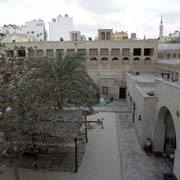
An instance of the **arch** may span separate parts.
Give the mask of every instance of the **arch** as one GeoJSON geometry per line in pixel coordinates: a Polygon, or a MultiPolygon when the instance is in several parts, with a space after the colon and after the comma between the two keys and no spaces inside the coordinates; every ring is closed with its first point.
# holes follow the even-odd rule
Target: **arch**
{"type": "Polygon", "coordinates": [[[172,56],[173,59],[176,59],[177,55],[176,53],[173,53],[172,56]]]}
{"type": "Polygon", "coordinates": [[[124,57],[123,60],[124,62],[124,60],[128,60],[129,62],[129,58],[128,57],[124,57]]]}
{"type": "Polygon", "coordinates": [[[135,56],[134,61],[140,61],[140,58],[136,57],[135,56]]]}
{"type": "Polygon", "coordinates": [[[91,57],[90,60],[97,60],[97,58],[95,57],[91,57]]]}
{"type": "Polygon", "coordinates": [[[151,58],[147,57],[143,60],[147,61],[151,61],[151,58]]]}
{"type": "Polygon", "coordinates": [[[112,60],[119,60],[118,57],[113,57],[112,60]]]}
{"type": "Polygon", "coordinates": [[[171,59],[171,54],[169,53],[167,53],[167,60],[171,59]]]}
{"type": "Polygon", "coordinates": [[[173,166],[174,158],[171,158],[175,155],[176,145],[176,132],[174,122],[172,115],[170,111],[167,107],[164,106],[160,108],[160,109],[157,116],[157,119],[154,130],[153,145],[153,151],[156,152],[165,154],[169,161],[171,165],[172,168],[173,166]]]}
{"type": "Polygon", "coordinates": [[[158,56],[159,59],[163,59],[163,54],[161,53],[159,53],[158,56]]]}
{"type": "Polygon", "coordinates": [[[180,52],[178,55],[178,59],[180,59],[180,52]]]}
{"type": "Polygon", "coordinates": [[[101,60],[108,60],[108,58],[106,57],[102,57],[101,60]]]}

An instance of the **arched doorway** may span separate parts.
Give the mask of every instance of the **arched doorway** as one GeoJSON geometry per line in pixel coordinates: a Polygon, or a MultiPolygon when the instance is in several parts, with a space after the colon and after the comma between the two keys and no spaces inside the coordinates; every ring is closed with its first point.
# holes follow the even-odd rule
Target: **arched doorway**
{"type": "Polygon", "coordinates": [[[168,162],[168,163],[173,169],[175,151],[176,149],[176,135],[174,123],[171,113],[168,109],[167,107],[162,107],[159,111],[157,118],[157,123],[156,121],[155,127],[153,141],[153,151],[156,152],[163,153],[164,156],[168,162]]]}

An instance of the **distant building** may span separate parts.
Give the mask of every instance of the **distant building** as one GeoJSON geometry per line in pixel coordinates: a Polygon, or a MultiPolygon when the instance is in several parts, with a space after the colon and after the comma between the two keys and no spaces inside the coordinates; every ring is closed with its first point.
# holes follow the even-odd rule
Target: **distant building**
{"type": "Polygon", "coordinates": [[[42,20],[32,20],[34,21],[30,21],[26,22],[25,26],[19,26],[11,24],[7,25],[4,25],[2,28],[2,32],[7,36],[13,35],[13,37],[16,33],[18,37],[20,34],[24,35],[28,35],[34,37],[33,40],[36,41],[45,41],[47,36],[46,34],[45,25],[44,21],[42,20]]]}
{"type": "Polygon", "coordinates": [[[112,40],[112,38],[113,30],[111,29],[98,29],[98,40],[112,40]]]}
{"type": "Polygon", "coordinates": [[[80,31],[71,31],[70,34],[70,41],[86,41],[86,39],[85,35],[81,35],[80,31]]]}
{"type": "Polygon", "coordinates": [[[18,33],[21,32],[22,34],[22,31],[24,35],[25,32],[23,32],[23,25],[22,27],[20,26],[19,26],[12,24],[8,24],[10,25],[5,25],[0,29],[2,29],[2,33],[7,34],[5,35],[10,35],[14,33],[18,33]]]}
{"type": "Polygon", "coordinates": [[[30,35],[26,34],[13,33],[15,34],[7,35],[6,36],[6,37],[2,39],[2,42],[7,42],[5,43],[10,42],[29,42],[36,41],[36,38],[30,35]]]}
{"type": "Polygon", "coordinates": [[[169,35],[167,36],[164,35],[164,29],[163,20],[161,16],[161,19],[159,29],[159,42],[162,43],[179,43],[180,41],[180,31],[176,30],[175,29],[174,33],[169,33],[169,35]]]}
{"type": "Polygon", "coordinates": [[[175,29],[174,33],[170,33],[169,36],[172,37],[180,37],[180,31],[176,30],[175,29]]]}
{"type": "Polygon", "coordinates": [[[70,36],[69,34],[71,30],[72,32],[74,27],[73,22],[73,18],[68,16],[67,13],[64,17],[60,15],[56,18],[58,19],[53,18],[51,23],[50,21],[49,24],[49,40],[52,41],[58,41],[62,40],[66,41],[70,40],[70,36]]]}
{"type": "Polygon", "coordinates": [[[27,34],[31,34],[30,35],[35,37],[37,40],[38,41],[45,41],[47,37],[47,34],[45,28],[45,24],[43,20],[32,20],[34,21],[30,21],[26,22],[25,29],[27,34]]]}
{"type": "Polygon", "coordinates": [[[131,33],[131,39],[136,39],[137,37],[136,38],[136,33],[131,33]]]}
{"type": "Polygon", "coordinates": [[[123,31],[117,32],[119,31],[115,31],[115,33],[112,33],[112,40],[121,40],[128,39],[128,33],[123,31]]]}

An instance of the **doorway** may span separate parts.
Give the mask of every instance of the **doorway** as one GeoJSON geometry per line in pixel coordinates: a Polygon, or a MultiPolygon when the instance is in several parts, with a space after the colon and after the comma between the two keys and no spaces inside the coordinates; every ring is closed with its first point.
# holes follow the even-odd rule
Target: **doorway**
{"type": "Polygon", "coordinates": [[[164,156],[166,161],[171,169],[173,169],[174,164],[174,160],[176,147],[176,133],[174,123],[174,121],[170,112],[167,107],[163,106],[159,111],[157,118],[157,120],[154,133],[153,146],[153,151],[162,153],[164,156]]]}
{"type": "Polygon", "coordinates": [[[124,87],[120,87],[119,90],[119,99],[126,99],[126,88],[124,87]]]}

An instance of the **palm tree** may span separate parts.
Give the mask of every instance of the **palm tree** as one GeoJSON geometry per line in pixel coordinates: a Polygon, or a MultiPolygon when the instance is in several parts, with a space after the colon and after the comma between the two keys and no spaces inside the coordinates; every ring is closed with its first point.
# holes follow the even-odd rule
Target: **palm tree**
{"type": "Polygon", "coordinates": [[[53,76],[54,79],[57,83],[57,88],[59,93],[58,96],[59,97],[58,102],[58,106],[61,110],[66,103],[70,102],[75,105],[90,105],[90,104],[94,99],[94,92],[97,91],[97,87],[88,74],[84,65],[83,64],[84,59],[83,57],[78,55],[79,54],[75,54],[70,56],[69,55],[65,56],[60,56],[56,59],[54,61],[52,64],[52,68],[53,76]]]}
{"type": "Polygon", "coordinates": [[[34,59],[34,61],[30,61],[29,65],[30,69],[34,69],[31,75],[33,75],[27,78],[32,79],[39,79],[46,87],[46,91],[49,87],[50,92],[49,93],[51,99],[58,108],[61,109],[65,106],[71,103],[74,106],[78,105],[87,106],[91,105],[95,100],[95,92],[97,92],[97,87],[88,74],[84,65],[83,66],[84,59],[83,57],[78,55],[79,54],[75,54],[70,56],[68,55],[64,56],[60,55],[57,59],[47,59],[49,58],[41,59],[34,59]]]}

